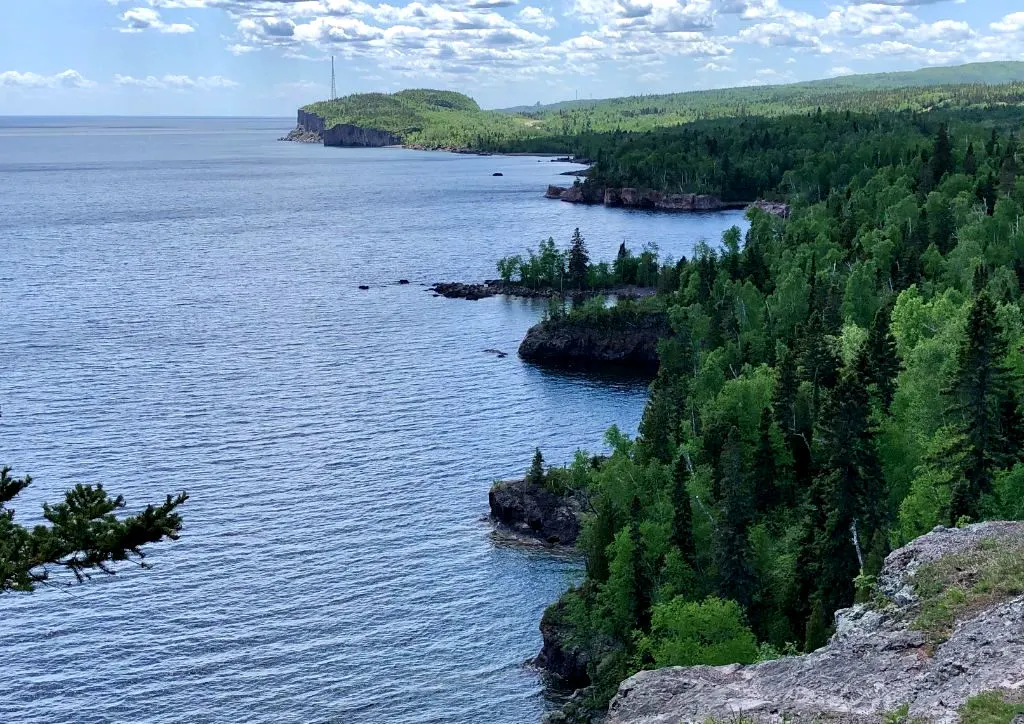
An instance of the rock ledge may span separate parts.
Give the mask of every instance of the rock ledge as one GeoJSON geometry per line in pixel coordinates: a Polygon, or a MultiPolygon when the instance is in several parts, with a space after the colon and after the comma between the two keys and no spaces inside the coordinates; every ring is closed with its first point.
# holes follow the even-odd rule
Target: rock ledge
{"type": "Polygon", "coordinates": [[[921,632],[911,626],[918,604],[912,583],[919,566],[948,556],[982,550],[982,544],[994,550],[1024,546],[1024,523],[991,522],[972,525],[962,529],[939,528],[889,555],[879,578],[878,592],[889,600],[885,607],[859,606],[837,612],[837,632],[827,646],[812,653],[748,666],[680,667],[640,672],[624,682],[610,705],[607,724],[671,724],[717,720],[882,722],[887,714],[909,704],[909,716],[943,724],[958,721],[958,709],[973,695],[992,690],[1024,690],[1024,595],[996,602],[959,620],[948,639],[930,651],[921,632]]]}

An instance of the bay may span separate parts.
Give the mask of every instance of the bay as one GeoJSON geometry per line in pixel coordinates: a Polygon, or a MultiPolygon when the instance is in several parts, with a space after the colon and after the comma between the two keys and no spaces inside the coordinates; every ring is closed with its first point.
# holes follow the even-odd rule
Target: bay
{"type": "Polygon", "coordinates": [[[389,149],[334,149],[276,142],[291,124],[285,119],[0,118],[0,462],[37,480],[17,501],[18,519],[37,522],[40,504],[78,482],[102,483],[137,507],[183,488],[190,493],[182,540],[152,549],[150,570],[127,569],[81,586],[0,597],[0,711],[5,722],[532,722],[549,706],[538,674],[523,663],[539,649],[538,617],[579,574],[575,558],[505,543],[484,519],[491,480],[520,474],[538,445],[550,462],[568,462],[577,446],[597,452],[609,425],[635,435],[646,394],[641,382],[542,371],[516,359],[517,342],[542,313],[538,302],[497,298],[473,302],[435,298],[422,285],[441,280],[472,281],[494,276],[494,261],[552,235],[563,245],[579,226],[595,259],[612,259],[621,241],[636,249],[650,241],[674,259],[744,219],[740,213],[669,215],[568,205],[541,197],[571,166],[533,157],[483,157],[389,149]]]}

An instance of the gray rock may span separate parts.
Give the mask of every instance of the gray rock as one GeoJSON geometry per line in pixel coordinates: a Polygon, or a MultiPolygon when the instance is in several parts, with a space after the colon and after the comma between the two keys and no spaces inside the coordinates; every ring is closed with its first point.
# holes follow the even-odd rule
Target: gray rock
{"type": "Polygon", "coordinates": [[[980,523],[961,529],[938,529],[889,554],[879,578],[879,592],[891,600],[881,609],[859,606],[836,613],[836,632],[828,645],[810,654],[748,666],[682,667],[640,672],[624,682],[609,707],[608,724],[674,724],[719,719],[753,718],[759,721],[808,721],[879,722],[889,713],[909,704],[909,716],[949,724],[958,720],[957,710],[973,695],[995,689],[1017,690],[1024,687],[1024,597],[1013,598],[975,612],[957,624],[948,640],[929,652],[922,634],[909,626],[916,610],[911,578],[922,564],[977,548],[982,540],[1024,545],[1024,523],[980,523]]]}

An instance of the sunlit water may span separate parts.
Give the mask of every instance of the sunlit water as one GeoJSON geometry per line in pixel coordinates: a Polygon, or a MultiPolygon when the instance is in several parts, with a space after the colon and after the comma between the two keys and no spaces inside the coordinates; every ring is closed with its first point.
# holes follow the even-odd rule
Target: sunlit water
{"type": "Polygon", "coordinates": [[[494,259],[552,235],[564,243],[579,225],[595,258],[611,258],[620,243],[654,242],[675,258],[743,218],[738,214],[672,216],[579,207],[541,198],[566,165],[527,157],[479,157],[389,149],[343,150],[275,142],[289,126],[287,120],[0,119],[0,461],[37,479],[17,503],[19,519],[37,521],[40,504],[77,482],[102,482],[137,506],[187,488],[183,539],[151,550],[152,571],[133,569],[74,588],[0,597],[0,720],[7,722],[535,722],[547,704],[539,676],[523,663],[539,649],[540,612],[579,574],[576,560],[496,540],[484,518],[490,481],[523,471],[536,444],[552,462],[567,461],[578,446],[599,450],[603,431],[613,424],[635,433],[645,396],[643,384],[545,372],[522,363],[513,352],[541,311],[536,303],[496,298],[472,303],[434,298],[422,283],[492,277],[494,259]]]}

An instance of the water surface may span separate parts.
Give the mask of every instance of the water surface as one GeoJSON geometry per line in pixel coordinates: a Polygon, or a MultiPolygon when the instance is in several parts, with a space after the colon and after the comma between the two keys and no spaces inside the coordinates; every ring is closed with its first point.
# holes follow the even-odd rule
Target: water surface
{"type": "Polygon", "coordinates": [[[611,258],[622,240],[636,247],[651,240],[676,258],[703,238],[714,240],[740,213],[676,216],[572,206],[540,196],[569,166],[529,157],[478,157],[388,149],[348,150],[278,143],[289,122],[271,119],[0,119],[0,461],[37,479],[17,504],[19,519],[36,521],[39,504],[77,482],[102,482],[137,506],[185,488],[190,493],[183,539],[151,550],[152,571],[131,570],[76,588],[0,597],[0,720],[23,722],[531,722],[546,708],[538,674],[522,664],[539,649],[538,616],[578,574],[575,560],[496,541],[484,517],[490,481],[524,471],[537,444],[551,462],[567,461],[578,446],[600,449],[602,432],[613,423],[634,434],[646,394],[641,383],[544,372],[519,362],[513,351],[540,313],[537,303],[497,298],[474,302],[434,298],[421,284],[443,279],[475,280],[494,275],[493,260],[552,235],[564,243],[579,225],[595,258],[611,258]],[[482,350],[508,350],[504,360],[482,350]]]}

